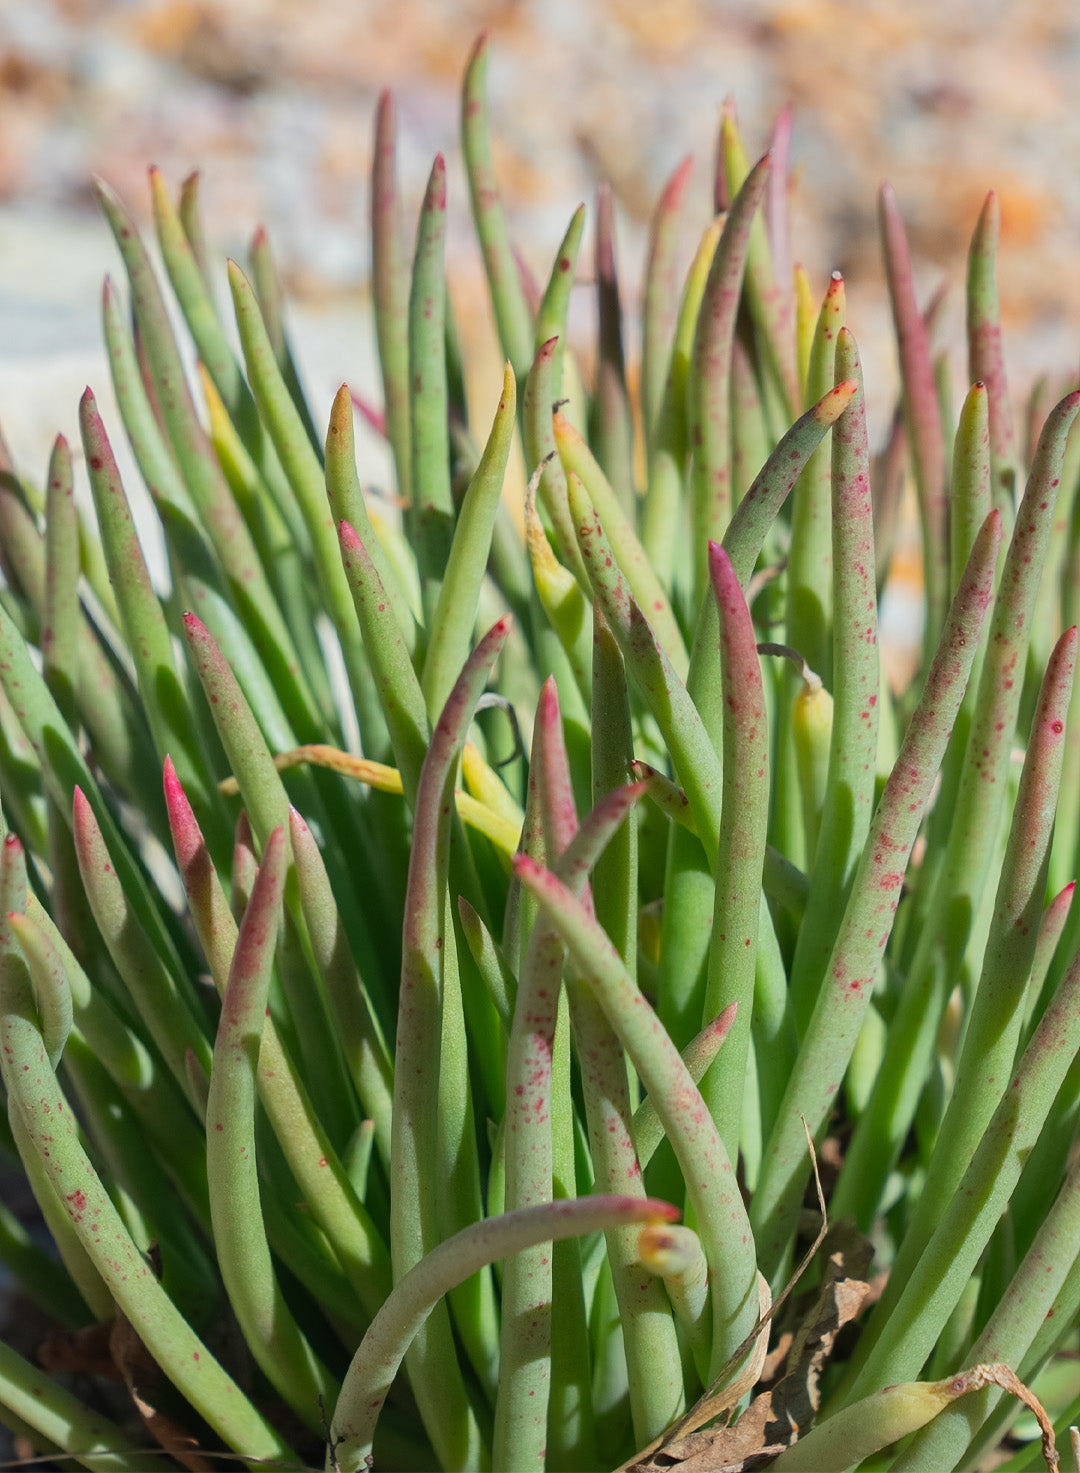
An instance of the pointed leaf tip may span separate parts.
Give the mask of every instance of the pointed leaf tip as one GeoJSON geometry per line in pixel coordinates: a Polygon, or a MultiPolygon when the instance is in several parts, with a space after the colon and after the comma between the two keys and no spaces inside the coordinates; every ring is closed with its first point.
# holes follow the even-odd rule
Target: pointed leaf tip
{"type": "MultiPolygon", "coordinates": [[[[681,1209],[661,1199],[647,1198],[640,1206],[652,1212],[656,1221],[670,1223],[677,1221],[682,1216],[681,1209]]],[[[624,1200],[637,1204],[640,1199],[634,1198],[624,1200]]]]}
{"type": "Polygon", "coordinates": [[[427,213],[445,211],[447,203],[446,174],[445,159],[441,152],[436,154],[431,171],[423,206],[427,213]]]}
{"type": "Polygon", "coordinates": [[[818,403],[812,411],[818,423],[828,426],[833,424],[847,408],[857,391],[858,385],[856,380],[844,380],[828,392],[818,403]]]}
{"type": "Polygon", "coordinates": [[[177,862],[186,887],[193,861],[201,854],[205,853],[202,833],[190,803],[170,759],[166,758],[164,766],[164,784],[167,815],[177,862]]]}
{"type": "Polygon", "coordinates": [[[662,208],[675,211],[680,205],[693,168],[694,158],[693,153],[687,153],[680,161],[669,177],[662,198],[662,208]]]}
{"type": "MultiPolygon", "coordinates": [[[[257,302],[257,297],[248,275],[241,264],[232,258],[226,258],[227,274],[230,290],[234,295],[240,293],[257,302]]],[[[255,253],[259,246],[258,238],[253,238],[251,252],[255,253]]]]}
{"type": "Polygon", "coordinates": [[[76,828],[82,827],[92,816],[92,810],[89,801],[81,787],[77,783],[73,790],[72,800],[73,824],[76,828]]]}
{"type": "Polygon", "coordinates": [[[710,539],[708,543],[708,554],[710,569],[718,568],[723,576],[733,576],[731,561],[727,551],[720,542],[710,539]]]}
{"type": "Polygon", "coordinates": [[[102,205],[106,207],[120,207],[119,197],[102,176],[93,173],[90,182],[91,191],[102,205]]]}
{"type": "Polygon", "coordinates": [[[710,1032],[718,1037],[721,1043],[725,1040],[734,1023],[738,1009],[738,999],[729,1003],[713,1021],[710,1032]]]}
{"type": "Polygon", "coordinates": [[[720,544],[710,541],[708,551],[710,580],[716,597],[722,610],[735,610],[746,607],[745,599],[737,576],[728,553],[720,544]]]}
{"type": "Polygon", "coordinates": [[[185,633],[189,641],[206,639],[210,637],[204,624],[193,612],[185,611],[182,615],[182,622],[185,633]]]}
{"type": "Polygon", "coordinates": [[[353,527],[348,521],[344,519],[338,523],[338,535],[341,546],[351,552],[357,552],[362,551],[363,547],[362,541],[353,527]]]}

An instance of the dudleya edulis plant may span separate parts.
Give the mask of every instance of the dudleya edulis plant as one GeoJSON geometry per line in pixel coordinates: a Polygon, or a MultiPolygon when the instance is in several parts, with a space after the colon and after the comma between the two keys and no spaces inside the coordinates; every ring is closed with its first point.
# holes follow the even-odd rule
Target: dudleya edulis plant
{"type": "MultiPolygon", "coordinates": [[[[787,239],[788,114],[752,169],[726,109],[717,164],[717,208],[681,281],[678,230],[690,165],[678,166],[656,210],[645,280],[640,373],[627,373],[608,194],[595,215],[599,339],[589,372],[566,338],[586,211],[574,214],[545,287],[535,287],[511,248],[491,158],[482,40],[466,67],[461,121],[465,164],[506,369],[477,428],[446,295],[444,162],[434,161],[410,264],[395,184],[393,103],[379,102],[372,192],[372,281],[386,406],[359,405],[391,446],[397,500],[361,486],[348,388],[335,397],[325,435],[297,380],[266,235],[228,276],[240,355],[220,315],[192,178],[178,197],[151,171],[156,244],[199,363],[189,382],[151,260],[121,202],[98,186],[131,296],[106,282],[103,321],[122,426],[165,533],[170,590],[155,592],[94,394],[79,409],[96,525],[75,506],[70,447],[57,440],[43,490],[6,460],[0,478],[0,797],[0,1058],[8,1105],[4,1149],[25,1171],[57,1251],[52,1258],[0,1209],[0,1255],[60,1327],[69,1367],[107,1366],[126,1393],[51,1378],[6,1345],[0,1349],[0,1419],[42,1454],[61,1450],[91,1469],[213,1465],[216,1448],[255,1466],[551,1470],[633,1466],[943,1469],[979,1461],[1026,1402],[1038,1411],[1047,1461],[1057,1457],[1035,1378],[1061,1432],[1080,1410],[1054,1370],[1075,1346],[1080,1290],[1080,1176],[1072,1156],[1080,1094],[1080,908],[1072,901],[1080,835],[1080,700],[1073,695],[1080,574],[1080,393],[1031,405],[1020,443],[1002,369],[992,196],[975,226],[967,287],[969,391],[954,425],[893,194],[881,192],[881,227],[904,388],[890,439],[872,462],[857,346],[835,274],[819,305],[787,239]],[[921,519],[926,615],[922,662],[902,689],[882,678],[876,615],[909,482],[921,519]],[[524,448],[528,488],[506,475],[515,436],[524,448]]],[[[1031,1431],[1011,1465],[1032,1466],[1031,1431]]]]}

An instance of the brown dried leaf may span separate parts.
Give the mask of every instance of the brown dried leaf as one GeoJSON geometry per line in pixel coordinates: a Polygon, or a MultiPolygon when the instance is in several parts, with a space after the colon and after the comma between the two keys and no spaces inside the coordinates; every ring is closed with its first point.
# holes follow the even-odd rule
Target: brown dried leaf
{"type": "Polygon", "coordinates": [[[58,1329],[51,1331],[36,1349],[36,1357],[40,1367],[51,1373],[62,1371],[103,1377],[116,1381],[120,1379],[112,1358],[109,1342],[111,1323],[96,1324],[70,1331],[58,1329]]]}
{"type": "Polygon", "coordinates": [[[819,1379],[841,1329],[859,1313],[871,1292],[866,1277],[872,1256],[871,1246],[847,1221],[829,1230],[826,1240],[828,1251],[823,1285],[789,1341],[784,1375],[776,1385],[758,1395],[735,1424],[698,1430],[678,1428],[674,1440],[668,1440],[631,1465],[628,1473],[666,1473],[676,1467],[679,1473],[747,1473],[764,1466],[810,1428],[820,1402],[819,1379]]]}
{"type": "Polygon", "coordinates": [[[731,1383],[721,1381],[719,1390],[710,1389],[670,1431],[626,1466],[626,1473],[655,1473],[677,1466],[682,1473],[719,1473],[715,1460],[715,1439],[728,1431],[727,1427],[699,1431],[707,1422],[714,1421],[732,1409],[747,1391],[759,1380],[766,1358],[771,1297],[767,1282],[759,1273],[759,1320],[758,1339],[752,1360],[746,1369],[731,1383]]]}
{"type": "Polygon", "coordinates": [[[157,1408],[150,1398],[162,1379],[161,1370],[130,1322],[118,1309],[116,1318],[112,1325],[109,1343],[114,1364],[127,1387],[135,1407],[150,1434],[161,1448],[192,1473],[213,1473],[213,1463],[199,1452],[197,1442],[188,1431],[157,1408]]]}
{"type": "Polygon", "coordinates": [[[825,1244],[823,1282],[816,1298],[796,1328],[783,1379],[796,1377],[805,1382],[807,1402],[815,1414],[819,1403],[818,1388],[822,1369],[830,1357],[840,1330],[854,1319],[871,1298],[871,1286],[868,1277],[873,1254],[872,1247],[850,1220],[843,1220],[830,1229],[825,1244]]]}
{"type": "Polygon", "coordinates": [[[953,1381],[961,1395],[971,1391],[977,1391],[990,1384],[995,1384],[1009,1394],[1016,1396],[1034,1414],[1042,1435],[1042,1455],[1049,1473],[1058,1473],[1060,1461],[1057,1451],[1053,1426],[1044,1408],[1036,1395],[1021,1381],[1006,1363],[981,1363],[961,1373],[953,1381]]]}
{"type": "MultiPolygon", "coordinates": [[[[827,1211],[819,1170],[817,1154],[809,1127],[803,1118],[819,1206],[821,1223],[819,1233],[774,1303],[768,1285],[759,1272],[759,1317],[754,1329],[737,1349],[720,1375],[693,1407],[666,1432],[619,1469],[616,1473],[651,1473],[656,1470],[685,1465],[687,1458],[697,1458],[699,1449],[707,1459],[700,1472],[721,1473],[713,1461],[716,1455],[716,1444],[730,1429],[726,1427],[713,1429],[699,1434],[698,1430],[732,1410],[747,1392],[761,1379],[768,1356],[768,1324],[791,1294],[829,1233],[827,1211]],[[755,1349],[750,1363],[733,1381],[727,1381],[731,1369],[738,1365],[751,1345],[755,1349]]],[[[744,1459],[731,1467],[742,1468],[744,1459]]]]}
{"type": "Polygon", "coordinates": [[[778,1379],[784,1368],[790,1350],[794,1340],[793,1332],[789,1329],[785,1329],[780,1333],[776,1344],[766,1357],[762,1370],[761,1381],[766,1384],[770,1384],[778,1379]]]}
{"type": "Polygon", "coordinates": [[[768,1445],[757,1440],[746,1454],[737,1451],[738,1439],[732,1437],[736,1429],[712,1427],[701,1430],[658,1451],[647,1464],[635,1465],[635,1473],[638,1467],[651,1473],[750,1473],[768,1466],[787,1446],[786,1441],[768,1445]],[[732,1452],[736,1454],[734,1462],[729,1457],[732,1452]]]}

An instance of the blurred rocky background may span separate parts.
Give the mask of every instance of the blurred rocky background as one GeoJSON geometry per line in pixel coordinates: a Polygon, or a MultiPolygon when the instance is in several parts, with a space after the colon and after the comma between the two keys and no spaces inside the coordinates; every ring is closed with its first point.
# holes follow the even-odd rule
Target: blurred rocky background
{"type": "MultiPolygon", "coordinates": [[[[119,270],[112,240],[94,208],[88,181],[102,174],[146,224],[146,165],[155,162],[174,185],[198,166],[211,248],[243,259],[256,224],[267,226],[289,294],[294,342],[317,422],[342,380],[376,404],[381,395],[368,304],[368,182],[374,100],[387,85],[397,97],[401,190],[410,233],[434,153],[445,151],[450,169],[449,275],[479,425],[489,422],[502,380],[458,151],[458,94],[463,66],[478,31],[490,33],[489,94],[497,164],[513,235],[526,264],[543,281],[571,212],[604,178],[612,184],[624,304],[637,303],[650,212],[668,174],[688,151],[697,162],[686,210],[686,258],[710,210],[715,137],[724,98],[735,100],[749,153],[762,151],[778,109],[795,104],[791,203],[796,253],[820,293],[834,268],[845,275],[849,322],[861,346],[874,441],[886,435],[898,387],[876,224],[876,190],[888,178],[905,214],[922,299],[949,285],[936,342],[950,347],[956,402],[966,389],[962,296],[967,242],[987,190],[996,189],[1003,218],[998,280],[1016,410],[1037,376],[1048,373],[1056,391],[1076,381],[1080,348],[1080,7],[1072,0],[937,0],[676,0],[114,0],[0,0],[0,422],[24,474],[41,476],[57,429],[77,447],[77,397],[89,382],[118,430],[99,338],[100,279],[119,270]]],[[[921,602],[913,507],[882,611],[888,669],[900,684],[918,648],[921,602]]],[[[582,252],[570,328],[592,342],[589,243],[582,252]]],[[[132,475],[126,477],[151,567],[165,568],[158,530],[132,475]]],[[[389,458],[373,434],[358,425],[362,479],[386,483],[389,458]]]]}
{"type": "MultiPolygon", "coordinates": [[[[401,170],[410,230],[432,155],[444,149],[451,165],[451,276],[456,310],[470,335],[490,341],[457,146],[457,90],[469,47],[481,27],[491,34],[489,86],[498,165],[515,237],[534,272],[544,275],[571,210],[606,176],[615,191],[621,275],[631,300],[641,271],[648,213],[667,175],[687,150],[697,159],[685,245],[706,217],[719,105],[733,96],[750,152],[761,150],[778,107],[796,106],[793,206],[797,251],[819,289],[835,267],[847,278],[849,320],[863,348],[877,435],[883,435],[895,381],[875,223],[876,186],[887,177],[899,193],[926,295],[943,279],[954,284],[944,337],[955,343],[957,384],[964,373],[960,314],[965,246],[986,190],[998,190],[1004,223],[999,275],[1012,378],[1019,389],[1045,368],[1068,378],[1080,356],[1080,8],[1071,0],[936,0],[620,0],[95,0],[0,0],[0,420],[25,469],[39,474],[53,432],[74,432],[76,397],[87,380],[103,389],[97,308],[102,274],[117,271],[115,252],[87,191],[91,174],[103,174],[145,220],[145,166],[156,162],[174,183],[199,166],[212,245],[242,257],[255,224],[266,223],[290,290],[301,361],[319,407],[343,379],[378,397],[368,321],[368,174],[373,106],[380,86],[391,86],[399,104],[401,170]]],[[[577,316],[590,329],[592,306],[582,285],[577,316]]]]}

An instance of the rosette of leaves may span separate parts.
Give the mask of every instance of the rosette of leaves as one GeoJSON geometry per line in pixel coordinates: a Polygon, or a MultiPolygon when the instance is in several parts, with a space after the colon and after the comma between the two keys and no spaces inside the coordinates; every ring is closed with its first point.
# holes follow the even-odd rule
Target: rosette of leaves
{"type": "Polygon", "coordinates": [[[931,307],[919,307],[897,201],[883,190],[880,215],[903,387],[885,448],[871,459],[858,352],[836,274],[819,302],[793,258],[786,209],[790,115],[753,168],[725,110],[711,218],[684,270],[679,230],[691,164],[676,168],[655,213],[645,277],[640,367],[629,373],[609,191],[600,189],[594,223],[598,338],[588,366],[566,334],[586,215],[575,212],[546,280],[536,285],[512,246],[491,159],[483,39],[467,63],[462,150],[506,370],[471,404],[445,280],[446,169],[435,159],[410,254],[401,222],[391,99],[378,105],[372,190],[372,283],[385,403],[356,403],[390,446],[394,486],[365,488],[357,465],[351,392],[312,410],[298,382],[266,234],[228,275],[232,322],[206,252],[195,177],[175,196],[152,170],[153,225],[165,279],[119,200],[97,188],[127,285],[105,284],[102,313],[119,419],[107,425],[87,390],[79,421],[94,511],[74,501],[72,451],[58,438],[43,483],[0,465],[0,1029],[5,1155],[27,1177],[51,1246],[0,1209],[0,1258],[57,1327],[44,1348],[0,1347],[0,1417],[26,1450],[102,1469],[215,1466],[227,1454],[254,1467],[579,1469],[606,1466],[947,1468],[991,1453],[1027,1404],[1019,1460],[1075,1418],[1080,1196],[1072,1154],[1080,1092],[1080,911],[1072,901],[1080,830],[1080,709],[1073,682],[1080,587],[1079,394],[1035,393],[1018,439],[1002,367],[992,195],[974,232],[967,289],[969,390],[955,419],[931,307]],[[903,683],[884,678],[876,619],[907,493],[919,511],[926,616],[921,658],[903,683]],[[122,435],[160,523],[167,566],[150,573],[112,446],[122,435]],[[167,289],[198,360],[191,374],[172,330],[167,289]]]}

